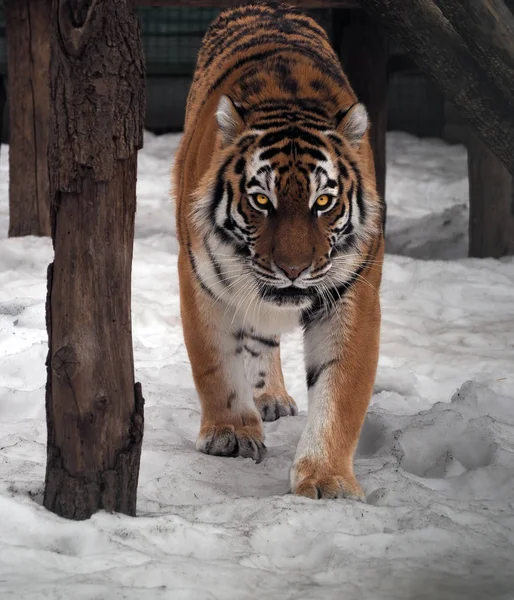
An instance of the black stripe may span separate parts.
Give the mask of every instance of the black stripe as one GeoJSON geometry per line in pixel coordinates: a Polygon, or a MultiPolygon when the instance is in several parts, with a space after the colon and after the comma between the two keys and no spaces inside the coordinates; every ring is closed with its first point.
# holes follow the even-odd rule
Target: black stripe
{"type": "Polygon", "coordinates": [[[284,12],[278,4],[272,11],[270,6],[250,6],[245,9],[237,8],[231,9],[220,14],[216,20],[212,23],[205,37],[204,45],[212,49],[204,64],[207,68],[212,61],[227,50],[232,51],[232,46],[241,39],[246,36],[258,37],[260,30],[268,31],[274,28],[277,32],[292,33],[302,33],[312,38],[312,33],[316,34],[326,40],[327,36],[325,31],[314,21],[298,12],[294,12],[288,6],[284,12]],[[307,29],[311,33],[301,32],[301,28],[307,29]],[[259,17],[254,19],[248,22],[248,17],[259,17]]]}
{"type": "Polygon", "coordinates": [[[257,135],[253,134],[248,134],[250,135],[246,135],[238,141],[238,146],[239,150],[243,153],[247,151],[257,138],[257,135]]]}
{"type": "Polygon", "coordinates": [[[225,186],[225,182],[224,178],[225,172],[233,158],[231,155],[223,164],[219,170],[216,177],[216,181],[215,185],[214,192],[210,205],[210,216],[213,223],[216,223],[216,211],[223,198],[225,186]]]}
{"type": "Polygon", "coordinates": [[[224,287],[227,287],[227,282],[225,281],[221,266],[214,256],[209,245],[208,240],[206,235],[204,238],[204,246],[207,252],[207,254],[210,260],[218,280],[224,287]]]}
{"type": "Polygon", "coordinates": [[[366,217],[367,211],[364,203],[362,187],[362,177],[359,168],[355,162],[349,159],[351,165],[353,170],[354,170],[357,181],[357,204],[359,208],[360,214],[359,220],[362,225],[366,217]]]}
{"type": "MultiPolygon", "coordinates": [[[[284,47],[280,47],[280,41],[276,39],[269,40],[277,43],[278,47],[271,50],[263,51],[247,56],[238,60],[221,74],[210,87],[203,100],[202,105],[206,102],[207,98],[235,71],[248,64],[265,60],[267,58],[281,54],[285,52],[290,53],[298,53],[312,60],[328,76],[338,85],[343,88],[347,87],[347,82],[342,72],[340,64],[330,57],[330,64],[325,56],[319,55],[313,48],[296,43],[292,40],[283,40],[284,47]]],[[[318,109],[318,113],[325,115],[324,111],[318,109]]],[[[311,105],[308,110],[316,112],[311,105]]],[[[263,43],[266,41],[261,38],[263,43]]]]}
{"type": "Polygon", "coordinates": [[[202,290],[208,294],[212,299],[216,300],[216,296],[213,293],[204,283],[198,273],[195,259],[190,246],[188,242],[187,249],[190,263],[195,277],[202,290]]]}
{"type": "Polygon", "coordinates": [[[262,187],[262,185],[260,181],[255,177],[251,177],[248,182],[247,187],[252,187],[257,186],[262,187]]]}
{"type": "MultiPolygon", "coordinates": [[[[334,228],[334,232],[339,233],[340,233],[339,228],[335,227],[335,224],[344,216],[346,209],[346,208],[343,200],[340,211],[337,215],[330,223],[330,227],[334,228]]],[[[346,227],[346,225],[349,221],[345,224],[346,227]]]]}
{"type": "Polygon", "coordinates": [[[277,119],[273,120],[269,120],[263,119],[256,122],[251,125],[253,129],[264,130],[264,131],[268,129],[285,127],[289,125],[289,122],[286,120],[279,120],[277,119]]]}
{"type": "Polygon", "coordinates": [[[340,172],[343,177],[343,178],[347,179],[349,177],[349,173],[347,168],[344,164],[343,162],[339,161],[338,163],[338,167],[340,172]]]}
{"type": "Polygon", "coordinates": [[[244,348],[252,357],[256,358],[260,356],[260,352],[257,352],[251,349],[249,346],[245,345],[244,344],[244,348]]]}
{"type": "Polygon", "coordinates": [[[259,159],[262,160],[268,160],[274,157],[282,152],[282,148],[271,148],[265,151],[264,151],[259,155],[259,159]]]}
{"type": "Polygon", "coordinates": [[[294,126],[287,129],[265,134],[259,142],[258,147],[262,148],[268,146],[274,145],[284,140],[299,140],[318,148],[321,147],[326,148],[326,144],[317,136],[299,127],[294,126]]]}
{"type": "Polygon", "coordinates": [[[298,147],[298,154],[307,154],[309,155],[316,160],[325,161],[326,159],[325,155],[323,155],[323,153],[316,149],[305,147],[298,147]]]}
{"type": "Polygon", "coordinates": [[[310,388],[314,386],[317,382],[322,373],[333,364],[337,362],[335,359],[333,359],[317,367],[308,367],[307,372],[307,387],[310,388]]]}
{"type": "Polygon", "coordinates": [[[318,106],[313,105],[312,102],[306,99],[294,99],[293,103],[285,103],[283,98],[269,98],[248,109],[252,115],[262,112],[266,115],[264,118],[286,119],[289,123],[302,118],[307,119],[319,124],[323,124],[325,127],[329,127],[329,116],[327,112],[318,106]]]}
{"type": "Polygon", "coordinates": [[[271,338],[265,338],[260,336],[252,335],[248,335],[249,338],[263,345],[270,347],[278,347],[280,342],[275,339],[271,338]]]}
{"type": "Polygon", "coordinates": [[[245,160],[242,156],[237,162],[234,169],[235,174],[240,175],[242,174],[245,168],[246,162],[245,160]]]}
{"type": "Polygon", "coordinates": [[[360,275],[368,265],[367,258],[352,275],[348,281],[338,286],[329,287],[325,290],[325,297],[318,295],[310,308],[303,311],[300,319],[305,331],[308,331],[310,327],[320,319],[329,315],[328,310],[337,305],[339,301],[343,299],[345,295],[351,288],[360,275]],[[327,302],[326,294],[330,295],[327,302]]]}
{"type": "MultiPolygon", "coordinates": [[[[335,227],[333,231],[339,235],[351,233],[353,230],[352,216],[353,212],[353,201],[352,201],[354,186],[353,182],[352,182],[349,189],[347,194],[349,206],[348,215],[348,219],[342,229],[336,228],[335,227]]],[[[340,218],[344,215],[345,209],[343,202],[343,210],[339,214],[337,218],[333,221],[333,225],[340,218]]]]}

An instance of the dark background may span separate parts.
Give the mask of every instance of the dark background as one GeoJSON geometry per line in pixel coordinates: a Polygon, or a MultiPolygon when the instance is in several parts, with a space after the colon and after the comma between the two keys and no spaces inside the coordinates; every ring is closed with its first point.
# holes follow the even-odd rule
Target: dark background
{"type": "MultiPolygon", "coordinates": [[[[146,128],[156,133],[182,131],[185,103],[195,64],[197,52],[204,34],[211,21],[218,13],[219,9],[169,8],[138,8],[144,48],[147,64],[147,93],[146,128]]],[[[405,131],[423,137],[440,137],[450,142],[464,142],[465,130],[458,114],[437,89],[411,62],[402,48],[389,40],[388,129],[405,131]]],[[[8,81],[4,16],[2,4],[0,0],[0,77],[7,90],[8,81]]],[[[310,10],[311,15],[331,34],[332,9],[310,10]]],[[[3,114],[2,142],[8,142],[8,105],[3,114]]]]}

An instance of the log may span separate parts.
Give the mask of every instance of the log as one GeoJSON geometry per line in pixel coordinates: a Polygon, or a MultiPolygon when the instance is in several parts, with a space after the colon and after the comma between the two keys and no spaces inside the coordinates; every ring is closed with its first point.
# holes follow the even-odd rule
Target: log
{"type": "Polygon", "coordinates": [[[386,163],[387,98],[387,63],[388,59],[386,38],[377,23],[362,10],[333,10],[333,45],[340,58],[350,82],[359,99],[367,108],[371,124],[370,139],[374,154],[377,188],[381,198],[385,199],[386,163]]]}
{"type": "Polygon", "coordinates": [[[437,4],[454,29],[462,38],[487,73],[488,77],[505,96],[507,101],[514,111],[514,17],[502,0],[468,0],[464,3],[451,0],[436,0],[437,4]]]}
{"type": "MultiPolygon", "coordinates": [[[[412,0],[408,2],[399,2],[395,0],[361,0],[361,5],[373,16],[383,23],[406,49],[421,68],[438,84],[443,93],[458,107],[465,118],[469,121],[486,144],[503,162],[510,172],[514,174],[514,131],[513,108],[502,92],[503,87],[514,86],[507,69],[504,71],[505,85],[500,89],[497,84],[488,77],[486,65],[480,60],[480,55],[469,48],[438,7],[433,0],[412,0]]],[[[491,45],[499,47],[495,32],[491,32],[491,45]]],[[[457,4],[462,0],[447,0],[448,3],[457,4]]]]}
{"type": "Polygon", "coordinates": [[[48,81],[50,50],[49,37],[51,0],[6,0],[4,7],[7,33],[8,85],[10,120],[9,145],[9,236],[21,236],[30,235],[43,236],[50,235],[48,175],[47,156],[49,109],[49,92],[48,81]]]}
{"type": "Polygon", "coordinates": [[[136,198],[137,150],[142,147],[144,114],[144,65],[138,22],[129,0],[52,0],[51,118],[49,156],[52,238],[56,255],[48,270],[47,319],[48,339],[46,406],[48,434],[47,463],[44,502],[46,508],[68,518],[84,519],[100,509],[136,515],[136,497],[143,430],[143,400],[140,384],[135,384],[131,327],[131,274],[136,198]]]}
{"type": "MultiPolygon", "coordinates": [[[[246,3],[254,2],[257,0],[136,0],[137,6],[148,6],[200,8],[223,8],[240,5],[246,3]]],[[[359,0],[287,0],[287,3],[304,9],[315,8],[339,8],[343,7],[350,8],[354,8],[359,6],[359,0]]]]}
{"type": "Polygon", "coordinates": [[[497,258],[507,255],[514,255],[514,179],[501,162],[476,136],[471,136],[468,145],[468,161],[470,204],[469,231],[469,257],[492,257],[497,258]]]}

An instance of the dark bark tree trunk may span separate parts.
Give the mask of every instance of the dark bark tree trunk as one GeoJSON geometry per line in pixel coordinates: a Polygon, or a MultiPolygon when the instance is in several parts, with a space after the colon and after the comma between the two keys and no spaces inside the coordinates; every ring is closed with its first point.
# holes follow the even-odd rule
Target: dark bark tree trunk
{"type": "Polygon", "coordinates": [[[468,159],[470,202],[469,235],[469,255],[473,257],[499,257],[514,254],[514,179],[501,162],[477,137],[472,136],[468,146],[468,159]]]}
{"type": "Polygon", "coordinates": [[[7,35],[8,74],[9,80],[8,86],[10,115],[9,188],[9,236],[50,235],[48,174],[47,157],[49,112],[50,107],[48,82],[50,50],[49,39],[51,0],[6,0],[4,5],[7,35]]]}
{"type": "MultiPolygon", "coordinates": [[[[513,30],[514,16],[502,23],[495,19],[495,29],[489,31],[486,49],[478,39],[469,47],[434,0],[411,0],[407,2],[392,0],[361,0],[362,7],[387,26],[421,68],[437,83],[447,98],[453,102],[474,127],[485,143],[503,162],[509,171],[514,175],[514,107],[504,92],[514,87],[514,82],[509,65],[513,58],[508,50],[503,64],[496,64],[494,79],[489,76],[489,67],[492,57],[484,60],[484,53],[493,52],[501,54],[509,44],[504,40],[507,33],[513,30]],[[481,46],[480,52],[475,48],[481,46]]],[[[459,31],[476,31],[476,13],[468,8],[468,3],[464,3],[467,11],[460,12],[461,0],[444,0],[446,14],[450,15],[449,8],[454,7],[460,18],[459,31]]],[[[499,0],[480,0],[483,5],[490,8],[499,0]]],[[[474,0],[471,5],[479,6],[474,0]]]]}
{"type": "Polygon", "coordinates": [[[51,118],[49,157],[52,238],[55,250],[55,259],[48,272],[47,323],[49,342],[46,401],[48,434],[47,468],[44,501],[45,507],[67,518],[83,519],[100,509],[134,515],[143,429],[143,400],[139,383],[135,385],[131,328],[131,274],[136,198],[137,150],[141,147],[144,113],[144,68],[138,23],[130,0],[54,0],[52,9],[51,118]]]}
{"type": "Polygon", "coordinates": [[[339,9],[333,11],[333,44],[340,58],[350,82],[359,99],[367,108],[371,122],[370,137],[373,150],[376,173],[377,189],[381,197],[385,199],[386,159],[387,101],[387,43],[383,32],[373,19],[361,10],[347,10],[339,9]]]}

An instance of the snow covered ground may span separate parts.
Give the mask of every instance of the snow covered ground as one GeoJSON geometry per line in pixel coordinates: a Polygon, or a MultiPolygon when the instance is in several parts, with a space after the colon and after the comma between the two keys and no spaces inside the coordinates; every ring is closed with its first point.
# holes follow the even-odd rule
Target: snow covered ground
{"type": "Polygon", "coordinates": [[[410,599],[514,599],[514,260],[465,260],[467,241],[467,186],[465,149],[433,140],[418,140],[406,134],[392,133],[388,137],[388,235],[383,288],[383,325],[381,355],[375,391],[359,447],[355,468],[368,498],[367,505],[346,501],[313,501],[288,495],[288,470],[305,418],[306,396],[299,334],[286,338],[284,359],[286,381],[301,410],[300,415],[265,425],[269,455],[259,466],[249,459],[218,458],[199,454],[193,447],[199,425],[199,409],[180,328],[173,214],[168,198],[170,160],[179,137],[147,135],[139,164],[137,232],[133,277],[133,327],[137,378],[143,385],[146,407],[137,519],[101,513],[82,523],[64,521],[42,509],[46,435],[44,400],[46,338],[44,319],[46,268],[52,256],[49,239],[7,239],[7,147],[2,147],[0,165],[0,599],[236,599],[269,598],[341,600],[410,599]]]}

